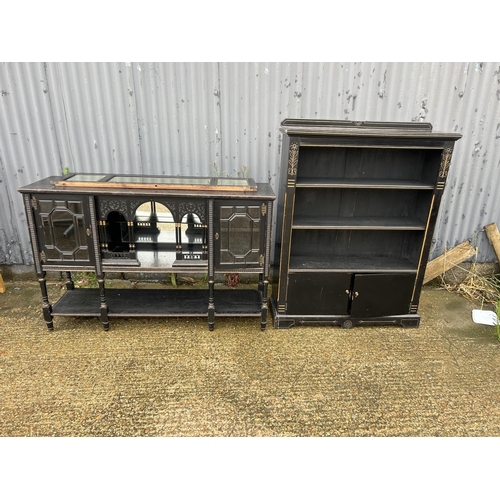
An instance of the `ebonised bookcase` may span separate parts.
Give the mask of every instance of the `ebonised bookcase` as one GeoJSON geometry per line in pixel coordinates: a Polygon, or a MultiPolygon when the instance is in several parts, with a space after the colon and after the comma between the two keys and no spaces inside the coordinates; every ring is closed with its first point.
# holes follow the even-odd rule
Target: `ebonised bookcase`
{"type": "Polygon", "coordinates": [[[47,178],[18,189],[23,195],[36,272],[41,287],[43,316],[48,328],[53,330],[53,316],[99,316],[106,331],[112,317],[207,316],[210,331],[217,316],[260,316],[261,329],[265,329],[267,320],[271,230],[274,194],[269,184],[257,184],[250,179],[208,178],[98,174],[71,174],[66,176],[47,178]],[[161,273],[206,276],[206,286],[194,289],[138,289],[105,287],[105,273],[161,273]],[[258,275],[258,284],[252,289],[215,289],[215,276],[235,273],[247,273],[258,275]],[[49,298],[46,283],[47,271],[66,272],[67,281],[65,294],[53,304],[49,298]],[[95,273],[98,288],[75,288],[72,274],[75,270],[95,273]]]}
{"type": "Polygon", "coordinates": [[[420,318],[417,313],[420,293],[439,207],[449,170],[455,141],[461,138],[461,134],[435,132],[429,123],[361,122],[289,119],[282,122],[283,145],[277,209],[277,224],[271,304],[275,328],[287,328],[298,324],[340,325],[345,328],[367,324],[396,324],[406,327],[418,327],[420,318]]]}

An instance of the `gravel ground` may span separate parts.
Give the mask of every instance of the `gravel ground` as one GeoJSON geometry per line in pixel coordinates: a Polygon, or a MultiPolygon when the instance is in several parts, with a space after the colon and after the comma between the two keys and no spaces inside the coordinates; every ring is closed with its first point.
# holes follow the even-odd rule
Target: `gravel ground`
{"type": "MultiPolygon", "coordinates": [[[[37,282],[6,281],[7,291],[0,296],[0,436],[500,436],[500,345],[494,328],[475,324],[471,320],[472,303],[446,290],[427,287],[423,290],[420,311],[422,318],[420,329],[404,329],[397,327],[359,327],[346,330],[336,327],[295,327],[289,330],[268,329],[261,333],[258,318],[217,319],[214,332],[209,332],[205,318],[112,319],[110,331],[105,332],[97,319],[55,317],[53,333],[46,329],[41,313],[39,288],[37,282]]],[[[49,282],[50,297],[60,294],[61,282],[49,282]]]]}

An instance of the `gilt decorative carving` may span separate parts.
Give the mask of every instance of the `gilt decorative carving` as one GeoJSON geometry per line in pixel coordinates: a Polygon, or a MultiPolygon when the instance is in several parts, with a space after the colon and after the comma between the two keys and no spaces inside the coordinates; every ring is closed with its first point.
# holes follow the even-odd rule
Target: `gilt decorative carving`
{"type": "Polygon", "coordinates": [[[299,144],[296,142],[292,142],[289,147],[288,174],[292,176],[295,176],[297,172],[298,158],[299,148],[299,144]]]}

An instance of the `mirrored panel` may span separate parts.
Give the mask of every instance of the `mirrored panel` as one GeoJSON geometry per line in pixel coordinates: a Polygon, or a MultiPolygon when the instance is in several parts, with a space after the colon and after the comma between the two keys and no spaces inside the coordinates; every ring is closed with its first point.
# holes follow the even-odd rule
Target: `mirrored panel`
{"type": "Polygon", "coordinates": [[[222,186],[249,186],[249,182],[248,179],[234,178],[218,178],[217,181],[217,185],[222,186]]]}
{"type": "Polygon", "coordinates": [[[106,177],[106,175],[100,174],[76,174],[74,175],[68,179],[68,181],[75,182],[102,182],[106,177]]]}
{"type": "Polygon", "coordinates": [[[209,185],[211,180],[210,178],[182,177],[158,177],[150,176],[152,177],[132,176],[115,176],[106,181],[110,183],[144,184],[154,184],[177,185],[209,185]]]}

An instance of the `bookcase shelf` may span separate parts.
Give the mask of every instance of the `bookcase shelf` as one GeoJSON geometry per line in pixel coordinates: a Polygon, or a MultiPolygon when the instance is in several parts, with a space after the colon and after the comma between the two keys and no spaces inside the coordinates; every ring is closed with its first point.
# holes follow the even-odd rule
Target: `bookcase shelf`
{"type": "Polygon", "coordinates": [[[433,190],[435,185],[421,181],[385,179],[354,179],[332,178],[316,178],[310,177],[297,180],[296,188],[332,188],[387,189],[416,190],[433,190]]]}
{"type": "Polygon", "coordinates": [[[425,230],[425,223],[408,217],[327,217],[317,217],[301,216],[297,215],[294,219],[292,229],[331,229],[376,230],[425,230]]]}

